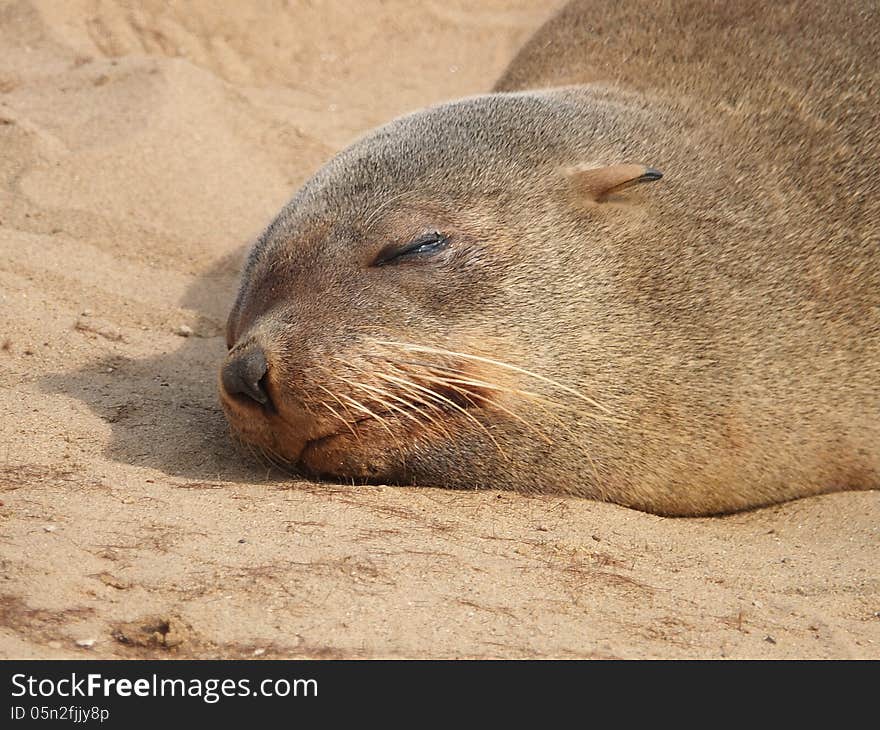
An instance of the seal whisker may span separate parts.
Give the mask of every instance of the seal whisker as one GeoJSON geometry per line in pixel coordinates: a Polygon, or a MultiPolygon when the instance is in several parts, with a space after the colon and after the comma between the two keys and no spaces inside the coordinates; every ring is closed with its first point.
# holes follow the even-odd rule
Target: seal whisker
{"type": "Polygon", "coordinates": [[[431,390],[411,381],[408,382],[400,378],[383,374],[377,374],[378,377],[385,379],[401,384],[405,383],[410,386],[424,392],[427,396],[453,408],[475,423],[480,428],[484,431],[505,459],[509,461],[509,457],[495,438],[482,422],[481,422],[465,409],[451,400],[431,390]]]}
{"type": "Polygon", "coordinates": [[[402,452],[402,447],[386,420],[349,395],[342,394],[341,397],[347,401],[351,402],[352,406],[366,415],[376,420],[388,432],[392,439],[402,452]]]}
{"type": "MultiPolygon", "coordinates": [[[[490,403],[495,407],[501,410],[524,425],[530,430],[537,434],[547,445],[551,445],[555,442],[547,436],[546,433],[536,428],[530,423],[514,412],[501,405],[497,402],[479,393],[470,392],[470,395],[490,403]]],[[[583,451],[589,462],[597,484],[597,488],[600,488],[600,477],[594,461],[588,450],[584,449],[583,451]]],[[[576,439],[574,432],[560,419],[551,413],[549,415],[574,439],[576,439]]],[[[438,378],[435,381],[449,383],[438,378]]],[[[462,390],[454,387],[456,386],[449,385],[457,390],[462,390]]],[[[499,390],[507,390],[500,387],[499,390]]]]}
{"type": "MultiPolygon", "coordinates": [[[[331,405],[322,399],[319,404],[322,405],[338,420],[345,425],[355,438],[359,441],[359,436],[351,423],[337,412],[331,405]]],[[[334,394],[325,387],[319,384],[317,386],[332,396],[344,406],[334,394]]]]}
{"type": "MultiPolygon", "coordinates": [[[[425,399],[424,393],[410,387],[409,382],[405,379],[394,384],[401,388],[411,400],[400,399],[404,404],[415,407],[424,406],[442,414],[445,410],[435,403],[425,399]]],[[[390,361],[383,361],[383,365],[392,367],[396,373],[406,376],[407,372],[397,368],[390,361]]],[[[381,374],[374,371],[369,372],[361,369],[356,369],[361,373],[389,381],[381,376],[381,374]]],[[[426,418],[430,416],[423,411],[418,411],[424,414],[426,418]]]]}
{"type": "MultiPolygon", "coordinates": [[[[337,418],[349,429],[358,441],[360,440],[358,435],[351,422],[343,417],[324,401],[322,402],[331,412],[337,418]]],[[[319,383],[316,383],[317,387],[324,391],[340,404],[347,412],[349,409],[337,395],[327,388],[319,383]]]]}
{"type": "Polygon", "coordinates": [[[548,444],[552,444],[553,440],[526,420],[514,412],[492,399],[479,393],[458,387],[445,379],[429,376],[420,376],[428,380],[442,385],[446,385],[469,398],[474,397],[491,404],[494,407],[506,413],[537,435],[548,444]]]}
{"type": "Polygon", "coordinates": [[[262,454],[259,454],[256,449],[251,443],[244,441],[241,437],[236,434],[236,438],[239,444],[240,445],[245,447],[252,457],[257,463],[262,465],[266,461],[262,454]]]}
{"type": "Polygon", "coordinates": [[[260,448],[265,458],[274,466],[284,473],[289,473],[285,459],[271,447],[263,443],[260,448]]]}
{"type": "Polygon", "coordinates": [[[412,351],[423,352],[452,357],[457,357],[503,368],[535,379],[555,387],[585,402],[608,415],[603,417],[591,413],[592,417],[615,422],[622,422],[620,418],[616,416],[607,408],[588,396],[555,380],[511,364],[481,356],[457,352],[440,348],[436,348],[400,342],[376,340],[376,344],[401,348],[412,351]]]}
{"type": "MultiPolygon", "coordinates": [[[[384,389],[353,381],[337,376],[341,380],[354,387],[371,392],[379,403],[389,409],[398,412],[418,425],[423,425],[423,422],[410,411],[395,405],[384,400],[381,396],[385,396],[399,402],[406,406],[416,406],[417,403],[403,399],[384,389]]],[[[447,435],[451,437],[451,434],[435,420],[426,414],[426,417],[445,431],[447,435]]]]}
{"type": "MultiPolygon", "coordinates": [[[[399,386],[412,397],[408,400],[396,395],[385,389],[380,390],[389,397],[408,407],[417,409],[418,413],[434,425],[452,440],[452,435],[442,422],[437,420],[428,412],[418,406],[423,406],[442,413],[442,409],[438,406],[424,399],[423,395],[404,385],[399,386]]],[[[358,368],[353,368],[362,374],[369,375],[369,372],[358,368]]]]}
{"type": "Polygon", "coordinates": [[[245,446],[253,459],[259,464],[266,467],[266,477],[267,479],[272,468],[276,466],[264,451],[263,447],[246,442],[240,436],[236,435],[237,440],[241,445],[245,446]]]}
{"type": "MultiPolygon", "coordinates": [[[[438,383],[447,385],[460,392],[463,390],[454,386],[452,381],[460,380],[464,383],[471,383],[479,387],[517,394],[524,394],[531,395],[530,391],[524,391],[488,383],[459,379],[446,379],[441,377],[433,379],[438,383]]],[[[481,394],[470,391],[470,395],[490,403],[525,425],[547,443],[552,444],[553,440],[548,440],[546,433],[536,429],[523,418],[489,398],[481,394]]],[[[560,418],[541,405],[543,403],[564,407],[564,404],[548,401],[539,396],[534,399],[538,406],[566,431],[573,441],[577,442],[577,437],[568,425],[560,418]]],[[[587,458],[596,481],[597,489],[601,490],[599,473],[592,456],[586,448],[583,452],[587,458]]],[[[450,369],[435,365],[416,362],[408,363],[433,371],[438,370],[456,373],[465,372],[457,369],[450,369]]]]}
{"type": "Polygon", "coordinates": [[[283,466],[276,461],[277,457],[273,458],[271,449],[262,443],[261,445],[258,445],[260,459],[269,466],[266,473],[267,479],[272,467],[273,468],[277,468],[282,474],[290,475],[289,471],[283,466]]]}
{"type": "Polygon", "coordinates": [[[392,403],[390,403],[381,396],[385,395],[391,397],[391,394],[378,388],[339,377],[339,379],[354,388],[365,391],[379,404],[390,411],[398,413],[418,424],[422,424],[412,413],[392,403]]]}
{"type": "MultiPolygon", "coordinates": [[[[405,364],[419,366],[436,373],[451,373],[454,377],[446,379],[449,384],[471,385],[478,388],[512,394],[524,397],[531,401],[560,409],[571,408],[568,404],[558,401],[549,399],[537,393],[483,380],[472,378],[465,370],[445,367],[429,363],[424,363],[416,361],[400,361],[405,364]]],[[[448,378],[441,374],[440,377],[448,378]]]]}
{"type": "MultiPolygon", "coordinates": [[[[537,404],[539,408],[576,441],[577,437],[565,421],[556,414],[552,409],[561,409],[572,408],[569,404],[547,399],[535,393],[486,381],[469,378],[456,378],[445,380],[450,386],[459,385],[471,385],[477,388],[496,391],[500,393],[507,393],[517,396],[524,396],[528,400],[537,404]]],[[[409,364],[419,365],[433,371],[442,371],[454,373],[466,373],[462,370],[445,368],[431,364],[414,362],[409,364]]]]}
{"type": "Polygon", "coordinates": [[[263,446],[268,452],[267,457],[272,465],[278,469],[284,474],[298,480],[303,480],[303,473],[296,468],[291,462],[282,455],[270,447],[263,446]]]}

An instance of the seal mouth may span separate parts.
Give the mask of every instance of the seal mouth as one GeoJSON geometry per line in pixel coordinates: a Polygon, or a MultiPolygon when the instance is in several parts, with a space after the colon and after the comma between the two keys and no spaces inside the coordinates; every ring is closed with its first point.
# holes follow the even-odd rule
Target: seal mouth
{"type": "Polygon", "coordinates": [[[307,441],[301,452],[291,464],[310,473],[317,474],[321,474],[322,470],[313,468],[309,464],[316,458],[320,459],[321,452],[335,443],[338,440],[352,433],[346,429],[340,429],[340,430],[312,440],[307,441]]]}
{"type": "Polygon", "coordinates": [[[398,412],[375,409],[372,415],[364,415],[345,422],[344,426],[310,438],[303,438],[292,425],[279,413],[273,414],[272,423],[267,418],[230,421],[231,429],[241,442],[250,447],[252,456],[262,455],[269,463],[286,470],[317,478],[358,476],[365,478],[380,478],[382,470],[374,462],[387,460],[390,454],[400,452],[414,432],[417,420],[426,431],[432,422],[419,418],[417,408],[405,409],[410,415],[406,418],[398,412]],[[369,427],[376,426],[371,434],[369,427]],[[408,432],[406,426],[413,427],[408,432]]]}
{"type": "MultiPolygon", "coordinates": [[[[339,429],[318,437],[307,440],[300,454],[294,459],[294,463],[300,462],[305,452],[310,449],[319,448],[322,444],[326,444],[331,442],[339,437],[349,435],[356,437],[358,423],[359,424],[372,420],[372,416],[364,416],[348,423],[348,427],[339,429]]],[[[376,414],[382,416],[387,414],[376,414]]]]}
{"type": "MultiPolygon", "coordinates": [[[[353,439],[355,444],[359,444],[364,428],[365,424],[371,425],[375,424],[378,429],[376,434],[384,434],[390,439],[398,439],[403,442],[412,435],[414,428],[427,429],[433,424],[418,407],[401,405],[397,410],[377,409],[369,415],[365,415],[348,421],[344,427],[314,438],[308,439],[300,452],[291,463],[299,465],[305,465],[307,469],[311,469],[306,463],[311,457],[319,454],[324,449],[340,439],[353,439]],[[412,428],[407,430],[407,426],[412,428]]],[[[456,404],[462,411],[479,407],[472,401],[466,403],[456,404]]],[[[456,412],[451,406],[442,409],[446,415],[456,412]]],[[[381,439],[381,443],[373,443],[374,446],[388,445],[387,439],[381,439]]],[[[400,447],[402,443],[398,443],[394,446],[400,447]]],[[[436,425],[437,416],[433,420],[436,425]]]]}
{"type": "MultiPolygon", "coordinates": [[[[268,462],[303,475],[339,479],[399,479],[412,459],[422,458],[433,446],[453,441],[466,429],[481,429],[495,442],[479,413],[496,405],[499,393],[508,390],[497,378],[487,378],[470,361],[463,364],[446,351],[438,351],[442,357],[416,357],[387,352],[391,347],[385,344],[378,357],[367,362],[343,360],[327,379],[319,380],[306,376],[295,377],[283,369],[262,368],[258,355],[240,355],[221,377],[222,402],[233,431],[252,452],[260,452],[268,462]],[[231,386],[241,390],[259,375],[268,403],[263,405],[247,391],[245,399],[228,395],[231,386]]],[[[511,412],[501,405],[497,407],[503,412],[511,412]]]]}
{"type": "Polygon", "coordinates": [[[400,478],[401,463],[406,461],[409,448],[419,437],[434,440],[438,438],[453,438],[454,430],[450,417],[459,416],[481,406],[472,400],[466,399],[427,415],[416,406],[400,407],[393,410],[376,408],[368,415],[363,415],[346,422],[344,426],[307,440],[297,455],[288,461],[297,472],[321,479],[357,479],[367,483],[379,481],[397,482],[400,478]]]}

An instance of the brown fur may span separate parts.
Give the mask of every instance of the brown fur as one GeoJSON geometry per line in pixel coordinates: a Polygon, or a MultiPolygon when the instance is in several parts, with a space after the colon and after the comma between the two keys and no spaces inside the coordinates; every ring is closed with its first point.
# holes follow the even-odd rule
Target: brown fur
{"type": "Polygon", "coordinates": [[[278,459],[314,474],[336,478],[457,487],[492,487],[577,494],[668,514],[704,514],[735,510],[833,490],[878,488],[880,481],[880,199],[876,114],[880,21],[875,3],[574,2],[536,33],[489,95],[441,105],[392,122],[344,151],[314,176],[279,215],[252,251],[229,323],[230,361],[260,347],[270,366],[264,382],[272,408],[220,391],[231,424],[242,437],[278,459]],[[427,231],[441,231],[449,240],[439,251],[384,264],[384,255],[427,231]],[[663,170],[663,181],[633,187],[645,165],[663,170]]]}

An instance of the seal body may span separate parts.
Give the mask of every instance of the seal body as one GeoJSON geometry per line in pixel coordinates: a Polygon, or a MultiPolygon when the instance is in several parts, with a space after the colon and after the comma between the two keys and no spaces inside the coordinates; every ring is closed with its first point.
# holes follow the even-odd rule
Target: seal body
{"type": "Polygon", "coordinates": [[[527,43],[490,94],[443,104],[394,121],[341,152],[304,185],[251,250],[228,326],[229,354],[221,369],[221,399],[234,432],[269,456],[305,473],[341,480],[578,494],[665,514],[690,515],[731,511],[829,491],[880,487],[880,148],[872,96],[879,87],[880,19],[876,5],[857,3],[575,2],[566,7],[527,43]]]}

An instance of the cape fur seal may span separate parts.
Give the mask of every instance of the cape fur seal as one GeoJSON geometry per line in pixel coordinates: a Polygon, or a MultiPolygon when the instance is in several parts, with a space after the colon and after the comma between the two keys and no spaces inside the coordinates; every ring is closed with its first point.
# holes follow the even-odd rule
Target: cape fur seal
{"type": "Polygon", "coordinates": [[[308,474],[337,480],[569,493],[676,516],[721,513],[836,490],[880,487],[880,185],[876,95],[880,84],[880,9],[876,3],[597,1],[570,3],[527,43],[490,94],[454,101],[397,119],[344,150],[311,178],[264,232],[250,253],[228,325],[228,353],[220,374],[221,400],[235,433],[268,455],[308,474]]]}

